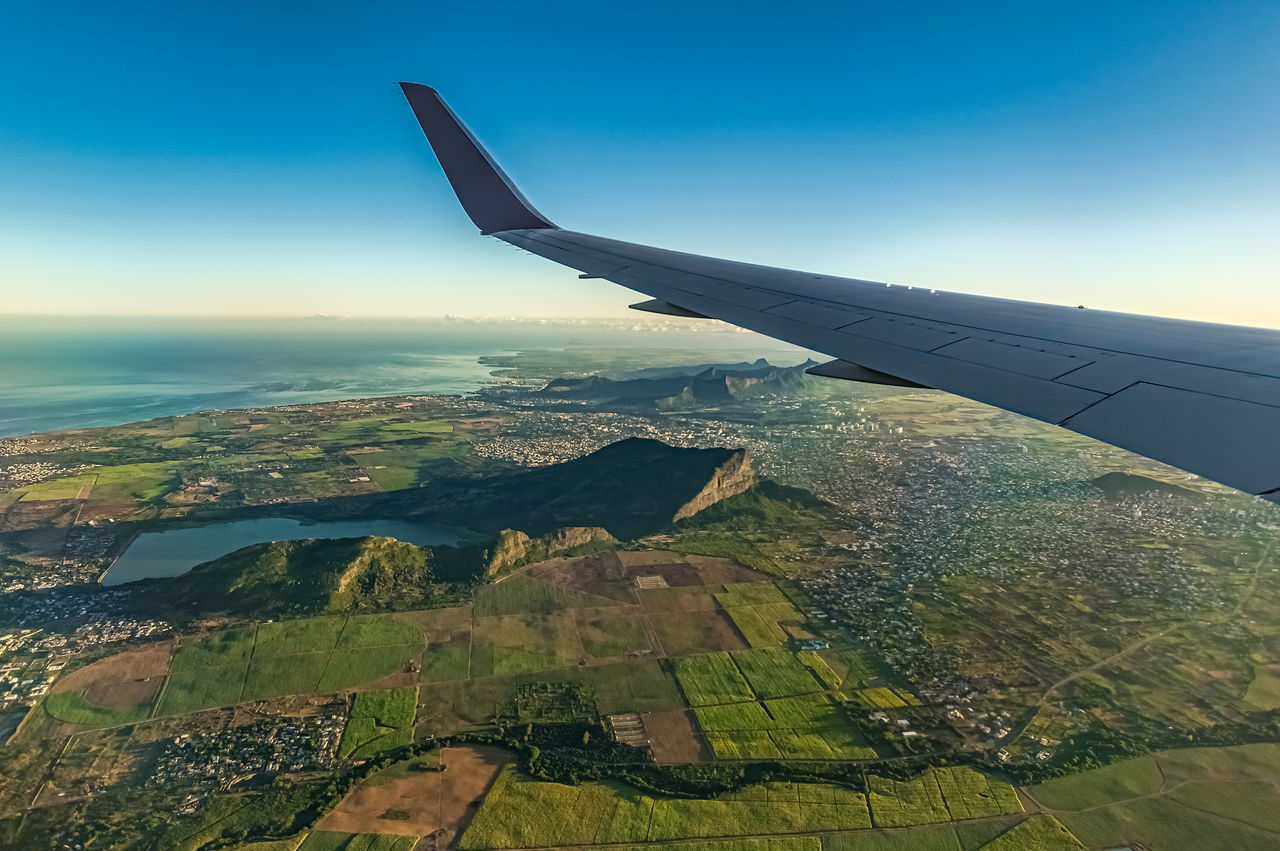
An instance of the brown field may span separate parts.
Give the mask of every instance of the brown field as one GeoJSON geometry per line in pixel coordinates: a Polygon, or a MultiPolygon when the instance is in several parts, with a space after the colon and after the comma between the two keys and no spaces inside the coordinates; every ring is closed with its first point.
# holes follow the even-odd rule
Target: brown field
{"type": "Polygon", "coordinates": [[[717,605],[708,588],[669,588],[665,589],[645,589],[637,592],[646,613],[655,614],[678,612],[699,612],[716,610],[717,605]]]}
{"type": "Polygon", "coordinates": [[[677,612],[662,614],[651,614],[649,618],[663,651],[667,655],[681,655],[740,649],[747,647],[736,629],[722,610],[701,611],[697,617],[690,617],[687,613],[677,612]]]}
{"type": "Polygon", "coordinates": [[[498,773],[510,760],[509,754],[494,747],[445,748],[442,753],[443,771],[387,769],[394,779],[386,780],[375,774],[345,797],[335,808],[317,823],[316,830],[352,833],[392,833],[406,835],[428,836],[437,832],[434,847],[447,847],[467,826],[498,773]]]}
{"type": "Polygon", "coordinates": [[[729,559],[695,555],[687,555],[683,558],[698,571],[702,580],[702,584],[713,585],[771,581],[771,578],[757,571],[744,567],[729,559]]]}
{"type": "Polygon", "coordinates": [[[661,576],[667,583],[669,587],[697,587],[705,584],[698,570],[687,563],[667,563],[638,566],[631,569],[631,576],[661,576]]]}
{"type": "MultiPolygon", "coordinates": [[[[150,678],[156,687],[167,672],[174,645],[174,641],[170,640],[146,647],[113,655],[76,670],[58,679],[50,690],[56,693],[69,692],[83,689],[92,690],[110,686],[127,685],[150,678]]],[[[97,701],[96,692],[91,692],[91,698],[97,701]]],[[[116,705],[113,703],[105,703],[101,705],[116,705]]]]}
{"type": "MultiPolygon", "coordinates": [[[[640,566],[649,566],[661,564],[669,564],[685,562],[685,555],[668,551],[656,550],[645,550],[643,551],[619,551],[615,554],[622,565],[628,569],[640,566]]],[[[639,571],[643,573],[648,571],[639,571]]]]}
{"type": "Polygon", "coordinates": [[[149,707],[157,697],[164,680],[162,676],[114,683],[96,683],[85,689],[85,696],[90,702],[105,708],[149,707]]]}
{"type": "Polygon", "coordinates": [[[591,594],[632,603],[630,576],[620,563],[616,552],[610,551],[585,557],[565,559],[553,559],[530,568],[528,575],[546,582],[591,594]]]}
{"type": "Polygon", "coordinates": [[[697,731],[690,710],[674,710],[645,714],[642,718],[656,763],[681,763],[709,761],[714,757],[711,750],[697,731]]]}

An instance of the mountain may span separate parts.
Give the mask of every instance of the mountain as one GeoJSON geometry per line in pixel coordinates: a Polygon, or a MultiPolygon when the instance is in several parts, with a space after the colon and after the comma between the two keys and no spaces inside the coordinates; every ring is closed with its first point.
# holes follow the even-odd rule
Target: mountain
{"type": "Polygon", "coordinates": [[[1197,496],[1196,492],[1187,488],[1140,475],[1121,472],[1110,472],[1089,480],[1088,483],[1100,489],[1111,499],[1116,499],[1157,494],[1166,494],[1180,496],[1197,496]]]}
{"type": "MultiPolygon", "coordinates": [[[[409,515],[457,523],[490,537],[486,542],[458,547],[420,547],[383,537],[281,541],[247,547],[199,566],[182,576],[131,583],[143,610],[171,610],[175,616],[198,617],[221,614],[258,618],[426,608],[465,593],[466,586],[529,563],[556,556],[586,552],[682,525],[729,500],[753,492],[758,481],[744,450],[677,448],[658,441],[635,438],[615,443],[566,463],[432,485],[429,503],[397,503],[409,515]]],[[[739,502],[746,514],[759,512],[759,497],[739,502]]]]}
{"type": "Polygon", "coordinates": [[[772,368],[771,364],[764,358],[760,358],[753,362],[743,362],[720,364],[683,365],[663,367],[650,367],[634,370],[626,374],[626,378],[633,379],[649,379],[693,376],[711,369],[715,369],[725,372],[749,372],[772,368]]]}
{"type": "Polygon", "coordinates": [[[630,404],[665,409],[722,405],[739,399],[800,390],[808,379],[804,371],[815,363],[811,361],[792,367],[775,367],[762,359],[750,364],[710,365],[694,369],[674,367],[640,371],[641,377],[614,379],[599,376],[553,379],[538,392],[543,396],[568,400],[630,404]]]}
{"type": "Polygon", "coordinates": [[[429,503],[417,507],[412,513],[439,522],[456,523],[489,535],[504,529],[518,529],[532,536],[546,535],[564,527],[600,527],[621,540],[646,536],[752,486],[758,480],[744,450],[676,448],[656,440],[632,438],[611,444],[591,454],[560,464],[433,484],[429,503]]]}

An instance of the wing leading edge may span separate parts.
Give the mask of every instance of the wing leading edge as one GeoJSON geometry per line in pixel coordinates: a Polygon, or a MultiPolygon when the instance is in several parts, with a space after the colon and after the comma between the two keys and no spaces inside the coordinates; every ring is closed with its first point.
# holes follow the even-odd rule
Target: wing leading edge
{"type": "Polygon", "coordinates": [[[1096,311],[944,292],[766,267],[659,249],[565,230],[553,225],[529,203],[432,88],[404,82],[400,84],[465,211],[482,232],[583,273],[579,277],[602,278],[652,297],[635,308],[674,315],[715,318],[829,355],[835,360],[814,370],[817,374],[872,382],[936,388],[1062,426],[1280,503],[1280,331],[1096,311]]]}

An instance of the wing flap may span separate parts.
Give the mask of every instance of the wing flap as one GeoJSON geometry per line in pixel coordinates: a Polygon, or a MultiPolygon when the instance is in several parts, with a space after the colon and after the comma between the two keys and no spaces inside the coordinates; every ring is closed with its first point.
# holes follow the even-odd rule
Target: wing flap
{"type": "Polygon", "coordinates": [[[1139,382],[1107,398],[1063,423],[1066,428],[1186,469],[1213,469],[1213,478],[1255,495],[1280,488],[1280,441],[1258,438],[1264,435],[1280,435],[1280,408],[1139,382]]]}

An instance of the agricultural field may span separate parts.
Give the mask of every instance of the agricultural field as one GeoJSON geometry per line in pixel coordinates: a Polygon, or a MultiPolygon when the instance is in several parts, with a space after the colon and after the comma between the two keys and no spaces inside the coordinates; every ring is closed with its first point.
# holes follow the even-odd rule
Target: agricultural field
{"type": "Polygon", "coordinates": [[[877,827],[901,827],[938,822],[995,816],[1022,812],[1023,808],[1013,787],[996,781],[967,767],[935,768],[910,781],[897,781],[872,775],[868,776],[868,797],[877,827]]]}
{"type": "Polygon", "coordinates": [[[1088,846],[1116,846],[1135,843],[1154,849],[1186,847],[1186,836],[1196,836],[1196,849],[1274,849],[1280,829],[1280,744],[1256,744],[1231,747],[1164,751],[1095,770],[1052,780],[1026,789],[1028,796],[1088,846]]]}
{"type": "MultiPolygon", "coordinates": [[[[295,846],[296,851],[411,851],[418,842],[419,836],[393,833],[377,834],[368,833],[352,834],[327,831],[315,831],[305,837],[300,846],[295,846]]],[[[278,851],[273,847],[260,847],[256,844],[244,847],[243,851],[278,851]]]]}
{"type": "Polygon", "coordinates": [[[799,637],[798,627],[803,623],[804,617],[773,583],[737,583],[725,585],[725,590],[714,595],[716,601],[726,612],[751,647],[775,647],[784,645],[790,638],[799,637]]]}
{"type": "Polygon", "coordinates": [[[69,674],[57,681],[42,705],[43,712],[60,721],[83,726],[103,727],[292,694],[327,693],[359,686],[402,671],[419,659],[423,649],[422,633],[406,621],[384,615],[289,620],[189,637],[156,645],[111,656],[69,674]]]}
{"type": "Polygon", "coordinates": [[[385,750],[391,750],[411,743],[418,698],[418,686],[408,686],[400,688],[358,693],[354,696],[348,722],[339,745],[338,754],[341,759],[363,759],[385,750]]]}
{"type": "Polygon", "coordinates": [[[45,712],[57,720],[82,726],[97,727],[129,723],[147,718],[164,681],[173,649],[173,642],[162,642],[147,648],[129,651],[102,659],[64,675],[56,682],[42,704],[45,712]]]}
{"type": "MultiPolygon", "coordinates": [[[[591,783],[569,786],[527,779],[510,767],[501,774],[459,846],[474,849],[616,843],[660,843],[721,837],[785,837],[789,834],[858,831],[845,837],[804,837],[802,847],[832,849],[875,847],[925,848],[929,845],[878,845],[872,828],[891,824],[900,827],[1018,814],[1023,811],[1012,788],[969,769],[942,769],[927,773],[918,783],[898,784],[873,777],[875,791],[869,796],[840,786],[805,783],[769,783],[707,800],[655,798],[614,783],[591,783]]],[[[1022,829],[1008,841],[1063,835],[1050,823],[1022,829]]],[[[937,847],[962,847],[949,825],[937,834],[951,842],[937,847]]],[[[998,822],[986,832],[990,839],[998,838],[1009,826],[998,822]]],[[[724,844],[725,849],[755,846],[724,844]]]]}
{"type": "Polygon", "coordinates": [[[437,835],[438,847],[446,847],[468,821],[476,805],[510,758],[507,752],[491,748],[467,747],[447,749],[407,760],[382,769],[363,781],[318,822],[315,830],[330,833],[365,833],[437,835]]]}
{"type": "Polygon", "coordinates": [[[578,720],[594,720],[597,714],[597,706],[594,689],[589,683],[573,682],[535,682],[521,684],[516,687],[514,699],[505,715],[516,723],[563,723],[578,720]]]}
{"type": "Polygon", "coordinates": [[[792,651],[762,648],[735,652],[686,657],[675,660],[676,675],[701,728],[717,759],[872,759],[876,755],[835,704],[822,692],[822,685],[792,651]]]}
{"type": "Polygon", "coordinates": [[[759,649],[739,652],[731,654],[734,661],[745,676],[755,694],[762,699],[784,697],[810,693],[820,690],[821,685],[797,657],[795,653],[785,650],[759,649]]]}
{"type": "Polygon", "coordinates": [[[722,652],[696,656],[681,657],[675,661],[675,672],[681,687],[690,705],[695,707],[755,700],[755,694],[730,655],[722,652]]]}

